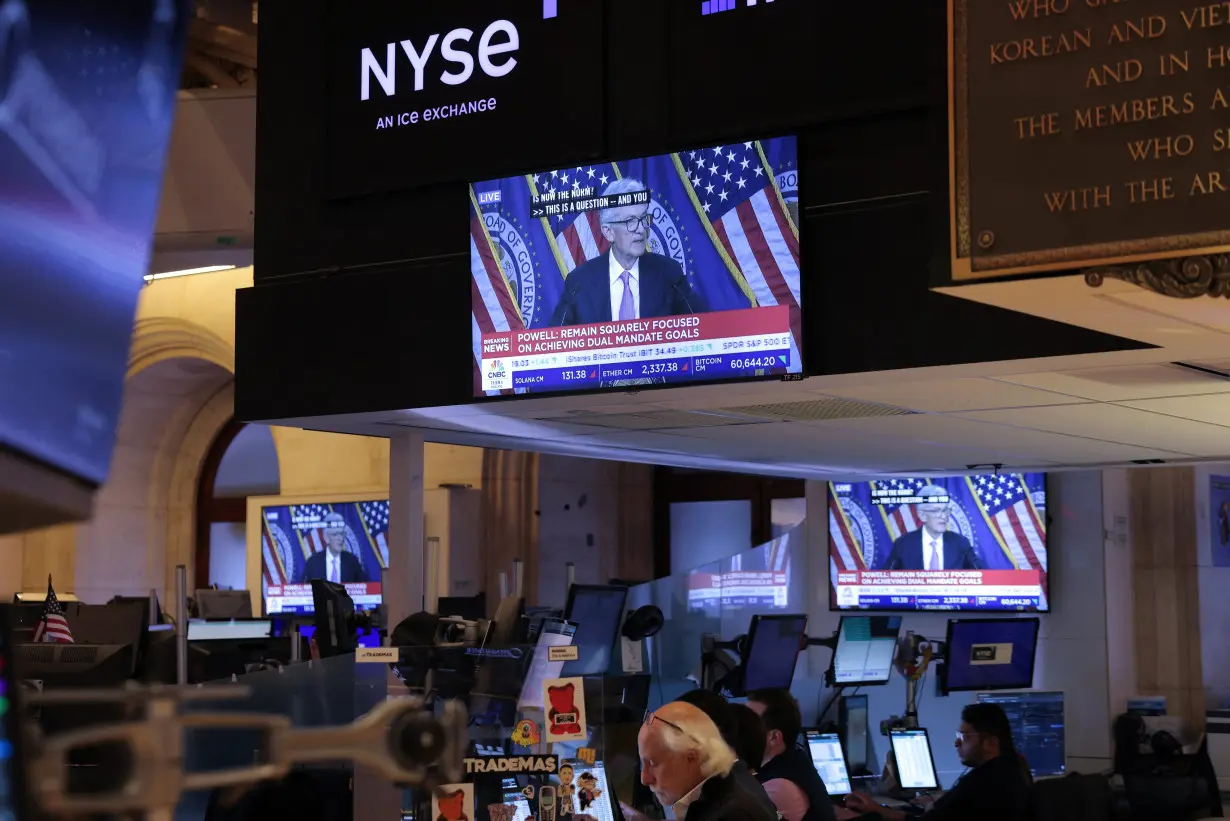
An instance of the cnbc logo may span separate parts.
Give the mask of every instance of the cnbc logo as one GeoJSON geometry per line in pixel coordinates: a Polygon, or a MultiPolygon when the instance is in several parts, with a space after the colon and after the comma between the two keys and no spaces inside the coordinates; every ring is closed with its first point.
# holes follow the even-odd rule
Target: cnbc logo
{"type": "MultiPolygon", "coordinates": [[[[701,4],[701,16],[734,10],[738,5],[739,0],[704,0],[701,4]]],[[[743,0],[749,8],[759,5],[759,0],[743,0]]],[[[766,4],[775,2],[773,0],[763,0],[766,4]]]]}

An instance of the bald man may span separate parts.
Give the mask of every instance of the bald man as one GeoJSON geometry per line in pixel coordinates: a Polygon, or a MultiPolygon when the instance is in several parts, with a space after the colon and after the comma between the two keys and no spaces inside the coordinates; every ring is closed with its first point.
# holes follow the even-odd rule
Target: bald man
{"type": "Polygon", "coordinates": [[[672,807],[677,821],[777,821],[776,814],[733,773],[737,759],[736,754],[722,737],[716,724],[702,711],[693,705],[681,702],[671,702],[648,716],[638,736],[642,783],[650,789],[661,804],[672,807]]]}

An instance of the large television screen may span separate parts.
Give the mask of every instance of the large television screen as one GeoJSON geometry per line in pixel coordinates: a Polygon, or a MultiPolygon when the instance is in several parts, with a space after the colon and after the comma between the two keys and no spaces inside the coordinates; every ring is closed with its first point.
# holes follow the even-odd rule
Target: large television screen
{"type": "Polygon", "coordinates": [[[310,580],[319,578],[344,584],[357,609],[375,609],[381,602],[382,570],[388,567],[388,542],[389,500],[374,500],[357,502],[270,506],[261,509],[262,580],[266,613],[310,613],[314,610],[310,580]]]}
{"type": "Polygon", "coordinates": [[[139,0],[119,4],[86,0],[6,0],[0,15],[0,258],[0,444],[95,485],[106,480],[114,446],[137,302],[146,274],[185,38],[193,6],[184,0],[139,0]]]}
{"type": "Polygon", "coordinates": [[[616,388],[801,373],[797,140],[791,136],[708,147],[659,156],[556,169],[471,185],[470,225],[475,396],[616,388]]]}
{"type": "Polygon", "coordinates": [[[916,610],[1048,611],[1045,474],[1031,473],[929,478],[897,478],[857,483],[830,483],[829,495],[830,599],[833,609],[916,610]]]}

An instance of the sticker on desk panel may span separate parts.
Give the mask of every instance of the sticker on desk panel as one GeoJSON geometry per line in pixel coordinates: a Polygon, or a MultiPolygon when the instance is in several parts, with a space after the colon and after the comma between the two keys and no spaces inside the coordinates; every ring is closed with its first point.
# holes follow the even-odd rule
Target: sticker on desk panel
{"type": "Polygon", "coordinates": [[[516,774],[538,774],[547,775],[554,774],[560,769],[556,755],[527,755],[523,756],[500,756],[469,758],[464,760],[467,775],[503,773],[516,774]]]}
{"type": "Polygon", "coordinates": [[[580,741],[588,741],[588,735],[584,697],[584,679],[579,677],[544,680],[544,703],[547,707],[546,716],[545,738],[547,742],[580,741]]]}
{"type": "Polygon", "coordinates": [[[508,804],[489,804],[488,810],[490,821],[513,821],[517,811],[517,806],[508,804]]]}
{"type": "Polygon", "coordinates": [[[540,743],[541,739],[540,731],[538,726],[532,719],[521,719],[516,725],[510,737],[511,741],[518,746],[529,747],[540,743]]]}
{"type": "Polygon", "coordinates": [[[596,751],[594,748],[582,747],[577,750],[577,760],[582,763],[588,765],[593,765],[596,760],[596,751]]]}
{"type": "Polygon", "coordinates": [[[451,784],[438,787],[432,794],[432,821],[475,821],[473,784],[451,784]]]}
{"type": "Polygon", "coordinates": [[[579,648],[573,645],[548,646],[548,661],[553,662],[560,662],[577,661],[579,658],[579,648]]]}

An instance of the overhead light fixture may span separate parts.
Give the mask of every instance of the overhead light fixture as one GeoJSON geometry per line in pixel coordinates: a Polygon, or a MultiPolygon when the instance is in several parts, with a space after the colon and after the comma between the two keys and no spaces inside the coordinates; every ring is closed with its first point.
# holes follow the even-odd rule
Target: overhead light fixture
{"type": "Polygon", "coordinates": [[[145,275],[144,279],[147,283],[158,280],[190,275],[210,273],[235,269],[239,266],[232,264],[227,265],[217,265],[186,269],[145,275]]]}

